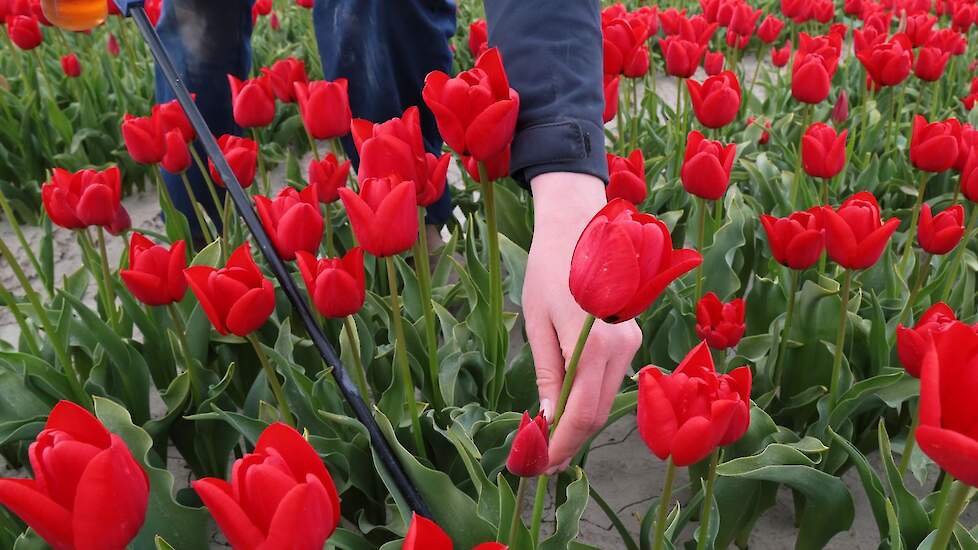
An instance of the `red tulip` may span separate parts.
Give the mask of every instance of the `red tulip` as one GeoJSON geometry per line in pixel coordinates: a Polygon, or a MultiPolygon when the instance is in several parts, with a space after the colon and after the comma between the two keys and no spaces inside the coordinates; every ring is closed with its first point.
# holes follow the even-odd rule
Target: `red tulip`
{"type": "Polygon", "coordinates": [[[121,186],[119,169],[114,166],[103,171],[83,170],[74,173],[58,168],[54,169],[50,181],[42,185],[42,202],[48,215],[55,224],[68,229],[79,229],[91,226],[111,227],[117,221],[121,208],[121,186]]]}
{"type": "Polygon", "coordinates": [[[488,34],[487,23],[485,19],[477,19],[470,24],[469,28],[468,47],[473,59],[479,58],[488,48],[488,34]]]}
{"type": "Polygon", "coordinates": [[[962,55],[967,50],[967,41],[960,33],[952,29],[944,29],[934,30],[930,36],[926,45],[936,47],[953,55],[962,55]]]}
{"type": "Polygon", "coordinates": [[[277,13],[271,12],[269,19],[269,25],[271,29],[277,31],[281,28],[281,24],[277,13]]]}
{"type": "MultiPolygon", "coordinates": [[[[507,147],[502,154],[485,162],[486,174],[490,181],[496,181],[509,175],[510,159],[511,148],[507,147]]],[[[478,163],[472,156],[463,156],[462,159],[466,171],[473,180],[478,183],[484,183],[479,172],[478,163]]]]}
{"type": "Polygon", "coordinates": [[[922,361],[927,350],[927,344],[931,333],[943,331],[959,322],[953,310],[943,302],[937,302],[926,311],[912,328],[906,327],[901,323],[897,325],[896,332],[897,351],[899,359],[908,374],[916,378],[920,378],[922,361]]]}
{"type": "Polygon", "coordinates": [[[246,81],[241,81],[233,75],[228,75],[232,98],[233,115],[236,123],[243,128],[263,127],[272,123],[275,115],[275,98],[272,88],[271,80],[266,76],[257,77],[246,81]]]}
{"type": "Polygon", "coordinates": [[[790,60],[792,49],[792,44],[790,40],[781,48],[772,48],[771,51],[772,64],[776,67],[780,68],[786,66],[790,60]]]}
{"type": "Polygon", "coordinates": [[[681,171],[681,180],[686,191],[696,196],[710,200],[716,200],[723,196],[727,189],[734,160],[736,156],[736,144],[725,145],[718,141],[707,140],[703,134],[694,130],[688,134],[685,156],[681,171]]]}
{"type": "Polygon", "coordinates": [[[347,188],[338,189],[357,240],[365,250],[378,257],[392,256],[410,249],[415,243],[418,233],[418,222],[415,183],[410,181],[400,181],[393,177],[369,178],[362,181],[359,194],[347,188]]]}
{"type": "Polygon", "coordinates": [[[253,10],[257,15],[266,16],[270,14],[272,10],[273,4],[273,0],[256,0],[254,3],[253,10]]]}
{"type": "Polygon", "coordinates": [[[27,450],[35,479],[0,479],[0,502],[25,522],[42,538],[56,550],[121,550],[126,549],[143,524],[148,504],[149,479],[119,435],[110,433],[101,422],[85,409],[69,401],[60,401],[52,410],[43,429],[27,450]]]}
{"type": "Polygon", "coordinates": [[[129,230],[132,226],[131,219],[126,209],[120,205],[113,216],[112,222],[105,228],[112,236],[118,236],[129,230]]]}
{"type": "Polygon", "coordinates": [[[604,94],[605,106],[603,114],[603,122],[607,123],[614,119],[618,111],[619,95],[619,83],[620,77],[616,76],[610,76],[606,75],[604,78],[604,94]]]}
{"type": "Polygon", "coordinates": [[[803,32],[800,36],[800,43],[796,53],[792,70],[792,94],[795,99],[804,103],[815,104],[819,103],[827,98],[830,90],[832,78],[838,66],[841,50],[842,40],[838,35],[818,36],[812,37],[803,32]]]}
{"type": "Polygon", "coordinates": [[[273,284],[262,273],[252,257],[247,240],[232,253],[225,267],[219,269],[208,266],[191,266],[183,271],[189,285],[215,329],[222,335],[233,334],[243,337],[248,335],[259,328],[273,312],[275,307],[275,292],[273,284]]]}
{"type": "Polygon", "coordinates": [[[720,128],[730,123],[735,119],[741,104],[741,89],[736,75],[730,71],[726,71],[716,76],[709,77],[702,84],[692,79],[685,80],[695,115],[702,125],[708,128],[720,128]]]}
{"type": "MultiPolygon", "coordinates": [[[[228,134],[220,137],[218,143],[224,155],[234,174],[243,188],[248,188],[254,183],[257,163],[258,147],[257,143],[249,139],[228,134]]],[[[212,160],[209,160],[209,170],[214,183],[223,188],[225,183],[218,172],[212,160]]]]}
{"type": "Polygon", "coordinates": [[[940,79],[950,58],[950,53],[944,52],[937,48],[931,47],[924,47],[919,50],[917,59],[914,68],[914,74],[923,81],[934,82],[940,79]]]}
{"type": "Polygon", "coordinates": [[[847,199],[836,211],[827,206],[823,208],[823,222],[825,229],[826,247],[830,258],[845,268],[854,269],[865,269],[874,265],[882,254],[890,238],[900,224],[900,220],[894,217],[882,223],[880,216],[880,208],[874,196],[867,192],[860,192],[847,199]]]}
{"type": "MultiPolygon", "coordinates": [[[[161,132],[167,133],[171,130],[175,129],[179,130],[185,142],[192,142],[196,137],[196,133],[182,108],[176,99],[166,103],[154,105],[152,112],[152,118],[158,122],[161,132]]],[[[191,96],[195,99],[195,94],[191,96]]]]}
{"type": "Polygon", "coordinates": [[[707,48],[706,46],[674,36],[670,36],[659,41],[665,61],[665,69],[667,74],[681,78],[689,78],[694,74],[707,48]]]}
{"type": "Polygon", "coordinates": [[[835,5],[833,0],[815,0],[812,7],[812,15],[818,22],[824,24],[830,22],[834,16],[835,5]]]}
{"type": "Polygon", "coordinates": [[[273,200],[257,194],[254,198],[257,212],[279,255],[286,260],[294,260],[298,251],[314,253],[318,250],[322,237],[324,226],[324,221],[319,209],[319,202],[316,188],[312,186],[307,187],[301,192],[287,186],[282,189],[273,200]]]}
{"type": "Polygon", "coordinates": [[[702,297],[696,306],[696,322],[695,330],[698,338],[705,341],[710,347],[719,350],[723,350],[736,347],[745,332],[745,313],[744,298],[739,298],[727,303],[722,303],[715,293],[709,292],[702,297]]]}
{"type": "Polygon", "coordinates": [[[72,53],[61,57],[60,63],[64,74],[70,78],[76,78],[80,76],[82,72],[82,69],[78,58],[76,54],[72,53]]]}
{"type": "Polygon", "coordinates": [[[603,26],[603,35],[604,73],[608,75],[622,74],[630,78],[639,78],[647,74],[650,64],[649,52],[646,43],[649,36],[647,26],[639,19],[618,18],[603,26]]]}
{"type": "Polygon", "coordinates": [[[740,35],[728,29],[725,38],[725,42],[729,48],[745,49],[749,43],[751,35],[740,35]]]}
{"type": "Polygon", "coordinates": [[[161,166],[168,172],[175,174],[180,174],[186,171],[191,165],[193,161],[190,154],[188,144],[183,140],[183,136],[178,129],[168,131],[165,137],[165,153],[161,161],[161,166]]]}
{"type": "Polygon", "coordinates": [[[703,46],[706,46],[710,41],[718,28],[718,22],[710,23],[701,15],[697,15],[689,18],[684,18],[679,21],[679,37],[685,40],[691,41],[703,46]]]}
{"type": "Polygon", "coordinates": [[[310,186],[315,186],[320,203],[328,204],[339,200],[338,189],[346,186],[351,163],[348,159],[339,165],[336,157],[333,153],[329,153],[319,161],[311,159],[308,168],[308,181],[310,186]]]}
{"type": "Polygon", "coordinates": [[[420,115],[417,107],[409,107],[401,117],[377,124],[361,119],[355,119],[351,127],[353,139],[361,158],[358,174],[358,178],[362,183],[365,179],[393,177],[399,181],[421,182],[424,187],[428,172],[428,161],[420,126],[420,115]]]}
{"type": "MultiPolygon", "coordinates": [[[[449,536],[434,522],[415,513],[400,550],[453,550],[453,544],[449,536]]],[[[476,546],[471,550],[507,550],[507,546],[496,542],[486,542],[476,546]]]]}
{"type": "Polygon", "coordinates": [[[259,438],[254,451],[235,461],[230,482],[215,478],[204,478],[191,483],[232,547],[244,549],[273,548],[304,550],[319,550],[336,529],[340,519],[340,504],[335,484],[316,451],[296,430],[284,424],[274,423],[264,430],[259,438]]]}
{"type": "Polygon", "coordinates": [[[417,205],[425,207],[430,206],[439,200],[444,193],[447,179],[447,172],[452,155],[446,153],[438,157],[428,152],[425,156],[427,169],[427,177],[420,179],[420,183],[416,181],[417,205]]]}
{"type": "Polygon", "coordinates": [[[915,167],[923,171],[937,173],[949,170],[958,160],[958,141],[955,134],[960,134],[960,123],[955,119],[951,119],[941,122],[928,123],[922,115],[915,115],[913,123],[910,150],[910,160],[915,167]]]}
{"type": "Polygon", "coordinates": [[[519,95],[509,85],[498,49],[491,48],[477,60],[475,68],[464,72],[453,78],[441,71],[432,71],[427,75],[422,95],[426,104],[434,114],[440,133],[447,144],[460,155],[469,155],[480,161],[485,161],[500,154],[512,141],[519,109],[519,95]]]}
{"type": "Polygon", "coordinates": [[[326,81],[315,81],[308,84],[301,82],[294,83],[295,95],[298,102],[301,116],[306,129],[314,139],[325,140],[343,136],[349,133],[352,117],[349,101],[347,80],[343,77],[332,82],[326,81]]]}
{"type": "Polygon", "coordinates": [[[704,66],[704,70],[708,76],[714,76],[719,74],[723,71],[724,57],[723,52],[707,52],[705,56],[703,64],[704,66]]]}
{"type": "Polygon", "coordinates": [[[975,373],[978,368],[978,337],[972,328],[956,322],[946,330],[933,333],[933,342],[928,345],[922,362],[919,407],[919,426],[916,432],[916,438],[921,450],[950,475],[964,483],[973,486],[978,485],[978,445],[974,412],[974,397],[977,390],[975,373]]]}
{"type": "Polygon", "coordinates": [[[901,83],[910,74],[913,63],[913,56],[912,47],[908,38],[903,34],[897,34],[887,42],[873,46],[857,53],[857,57],[867,71],[869,81],[876,90],[901,83]]]}
{"type": "Polygon", "coordinates": [[[365,279],[363,253],[362,247],[354,247],[342,258],[322,258],[317,260],[312,253],[304,251],[296,252],[296,262],[308,292],[318,312],[323,316],[329,318],[343,318],[356,313],[362,308],[365,300],[365,279]]]}
{"type": "Polygon", "coordinates": [[[933,27],[937,21],[937,17],[927,13],[919,13],[921,14],[909,15],[906,20],[906,26],[904,33],[909,37],[914,48],[918,48],[926,44],[932,33],[933,27]]]}
{"type": "Polygon", "coordinates": [[[688,249],[673,249],[671,235],[666,225],[651,215],[639,213],[633,205],[622,199],[616,199],[611,201],[594,216],[579,238],[572,258],[569,284],[571,292],[578,304],[587,312],[609,323],[620,323],[633,318],[646,310],[672,281],[699,265],[703,259],[697,251],[688,249]]]}
{"type": "Polygon", "coordinates": [[[296,101],[295,83],[307,83],[308,79],[304,62],[294,57],[290,57],[275,62],[270,68],[261,68],[262,73],[266,76],[277,99],[285,103],[292,103],[296,101]]]}
{"type": "Polygon", "coordinates": [[[965,228],[963,224],[964,218],[964,210],[962,205],[958,204],[951,206],[935,216],[932,215],[930,206],[925,203],[921,208],[917,238],[922,249],[931,254],[940,255],[946,254],[956,247],[963,235],[965,228]]]}
{"type": "Polygon", "coordinates": [[[647,198],[647,189],[645,179],[645,167],[644,157],[640,149],[635,149],[627,158],[608,153],[607,158],[609,174],[609,183],[606,188],[606,194],[609,201],[618,198],[622,198],[633,204],[641,204],[647,198]]]}
{"type": "Polygon", "coordinates": [[[771,44],[777,40],[784,27],[784,22],[776,16],[770,13],[763,21],[758,29],[757,35],[761,41],[767,44],[771,44]]]}
{"type": "MultiPolygon", "coordinates": [[[[118,57],[120,54],[120,47],[117,39],[114,34],[109,34],[108,38],[106,42],[106,50],[109,55],[113,57],[118,57]]],[[[114,5],[114,0],[108,0],[110,4],[114,5]]]]}
{"type": "Polygon", "coordinates": [[[532,419],[525,411],[515,435],[507,461],[507,469],[513,474],[520,477],[536,477],[546,472],[549,464],[549,454],[548,449],[549,433],[548,422],[541,413],[532,419]]]}
{"type": "Polygon", "coordinates": [[[668,36],[672,36],[678,34],[680,31],[680,22],[686,19],[686,8],[680,11],[675,8],[669,8],[658,13],[659,20],[663,28],[664,33],[668,36]]]}
{"type": "Polygon", "coordinates": [[[839,126],[843,124],[849,119],[849,105],[848,96],[844,90],[839,92],[835,105],[834,105],[830,115],[832,122],[839,126]]]}
{"type": "Polygon", "coordinates": [[[181,301],[186,293],[187,284],[182,271],[187,266],[185,241],[177,241],[169,248],[154,243],[136,231],[131,236],[129,255],[129,269],[119,270],[120,277],[133,296],[146,305],[155,306],[165,305],[181,301]]]}
{"type": "Polygon", "coordinates": [[[750,419],[750,396],[752,377],[749,367],[739,367],[729,374],[717,375],[707,342],[702,342],[691,351],[670,375],[652,366],[642,369],[639,374],[638,407],[637,417],[639,433],[651,451],[661,459],[671,458],[674,465],[682,467],[698,462],[710,454],[715,448],[735,442],[747,431],[750,419]]]}
{"type": "Polygon", "coordinates": [[[7,16],[6,20],[7,32],[9,38],[17,47],[23,50],[30,50],[40,45],[43,40],[43,35],[36,19],[30,16],[24,15],[17,15],[13,16],[7,16]]]}
{"type": "Polygon", "coordinates": [[[831,127],[823,123],[815,123],[808,128],[802,140],[802,159],[805,172],[813,177],[831,179],[841,172],[845,165],[846,159],[846,144],[847,130],[838,133],[831,127]]]}
{"type": "MultiPolygon", "coordinates": [[[[754,9],[745,2],[734,4],[732,11],[731,18],[729,22],[729,29],[736,34],[749,37],[753,34],[762,13],[762,9],[754,9]]],[[[769,16],[765,21],[769,20],[773,16],[769,16]]]]}
{"type": "Polygon", "coordinates": [[[161,162],[165,153],[164,135],[156,117],[136,117],[126,112],[121,127],[121,132],[129,154],[136,163],[151,165],[161,162]]]}
{"type": "Polygon", "coordinates": [[[795,270],[802,270],[810,268],[818,262],[824,248],[824,238],[821,217],[821,210],[818,206],[807,211],[795,212],[785,218],[777,218],[767,215],[762,215],[760,219],[768,239],[773,257],[779,263],[795,270]]]}
{"type": "Polygon", "coordinates": [[[811,0],[781,0],[781,10],[785,17],[791,19],[796,23],[800,24],[808,21],[812,16],[812,4],[811,0]]]}
{"type": "MultiPolygon", "coordinates": [[[[954,119],[949,119],[947,122],[951,125],[952,129],[955,133],[958,144],[958,156],[953,167],[957,172],[962,172],[967,164],[971,151],[978,147],[978,129],[976,129],[968,123],[960,124],[954,119]]],[[[973,85],[974,88],[978,89],[978,85],[973,85]]]]}
{"type": "Polygon", "coordinates": [[[296,5],[297,5],[304,8],[311,9],[315,6],[314,5],[315,0],[296,0],[296,5]]]}
{"type": "MultiPolygon", "coordinates": [[[[771,127],[771,121],[765,120],[762,126],[763,130],[759,138],[757,143],[760,145],[764,145],[768,143],[770,139],[770,135],[769,131],[771,127]]],[[[747,118],[747,125],[748,127],[755,124],[758,118],[751,116],[747,118]]]]}

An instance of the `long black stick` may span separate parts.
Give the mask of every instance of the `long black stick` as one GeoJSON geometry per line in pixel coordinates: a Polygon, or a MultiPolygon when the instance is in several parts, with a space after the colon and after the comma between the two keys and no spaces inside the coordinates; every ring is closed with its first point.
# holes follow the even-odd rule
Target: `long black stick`
{"type": "Polygon", "coordinates": [[[367,429],[374,450],[409,506],[420,515],[430,517],[430,513],[424,501],[404,471],[355,385],[319,326],[264,229],[252,207],[250,201],[197,108],[142,6],[132,6],[129,11],[152,54],[186,114],[225,185],[238,212],[245,223],[279,283],[283,291],[295,309],[324,361],[332,367],[332,374],[344,398],[353,410],[356,417],[367,429]]]}

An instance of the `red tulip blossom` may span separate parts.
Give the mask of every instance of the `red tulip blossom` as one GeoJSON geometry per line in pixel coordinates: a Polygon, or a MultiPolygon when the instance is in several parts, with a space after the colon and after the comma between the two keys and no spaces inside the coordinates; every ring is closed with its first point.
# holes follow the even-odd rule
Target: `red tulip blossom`
{"type": "Polygon", "coordinates": [[[825,228],[826,247],[830,259],[847,269],[866,269],[874,265],[882,254],[892,235],[900,224],[900,220],[893,217],[884,223],[881,219],[879,206],[874,196],[867,192],[860,192],[847,199],[836,211],[829,206],[823,207],[823,224],[825,228]]]}
{"type": "Polygon", "coordinates": [[[741,89],[736,75],[731,71],[726,71],[714,76],[707,78],[702,84],[692,79],[687,79],[686,83],[694,112],[699,122],[709,129],[721,128],[733,121],[736,117],[741,104],[741,89]]]}
{"type": "MultiPolygon", "coordinates": [[[[255,177],[257,164],[258,144],[252,140],[228,134],[220,137],[218,143],[235,176],[242,187],[247,188],[253,184],[255,177]]],[[[219,186],[224,187],[225,183],[218,172],[213,160],[209,160],[209,170],[214,183],[219,186]]]]}
{"type": "Polygon", "coordinates": [[[688,249],[673,249],[671,235],[666,225],[652,215],[639,213],[633,205],[622,199],[616,199],[611,201],[594,216],[581,235],[572,257],[569,283],[571,292],[578,304],[587,312],[609,323],[619,323],[634,318],[648,308],[671,282],[700,264],[703,259],[697,251],[688,249]]]}
{"type": "Polygon", "coordinates": [[[152,116],[144,117],[137,117],[126,113],[121,126],[121,131],[127,150],[134,161],[141,164],[152,165],[161,162],[165,153],[164,134],[157,118],[152,116]]]}
{"type": "Polygon", "coordinates": [[[928,172],[937,173],[943,172],[953,167],[958,162],[958,140],[956,136],[961,134],[961,124],[955,119],[930,123],[921,115],[915,115],[913,123],[910,150],[910,161],[917,169],[928,172]]]}
{"type": "Polygon", "coordinates": [[[733,4],[733,6],[729,23],[729,30],[741,36],[745,36],[749,37],[753,35],[760,17],[763,13],[761,9],[755,9],[745,2],[733,4]]]}
{"type": "Polygon", "coordinates": [[[928,339],[932,333],[943,331],[959,322],[953,310],[945,302],[937,302],[925,311],[912,328],[898,324],[896,330],[896,346],[899,359],[906,372],[916,378],[920,378],[922,361],[927,350],[928,339]]]}
{"type": "Polygon", "coordinates": [[[71,54],[65,55],[61,57],[60,61],[63,72],[68,78],[76,78],[82,75],[82,67],[76,54],[72,53],[71,54]]]}
{"type": "Polygon", "coordinates": [[[225,267],[219,268],[208,266],[191,266],[183,271],[189,285],[215,329],[222,335],[233,334],[244,338],[262,326],[275,309],[275,291],[272,282],[263,275],[251,255],[249,244],[245,242],[232,253],[225,267]]]}
{"type": "Polygon", "coordinates": [[[605,105],[603,113],[603,122],[607,123],[614,119],[618,113],[619,95],[619,88],[620,76],[610,76],[606,75],[604,78],[604,97],[605,105]]]}
{"type": "Polygon", "coordinates": [[[736,347],[745,332],[745,303],[743,298],[738,298],[727,303],[721,302],[715,293],[709,292],[700,299],[696,306],[696,323],[695,330],[698,338],[705,341],[712,349],[723,350],[736,347]]]}
{"type": "Polygon", "coordinates": [[[840,173],[845,166],[846,158],[846,144],[847,130],[837,133],[835,129],[823,123],[815,123],[808,128],[802,140],[802,159],[805,172],[812,177],[831,179],[840,173]]]}
{"type": "Polygon", "coordinates": [[[770,13],[762,22],[758,30],[757,34],[761,41],[767,44],[771,44],[777,40],[784,27],[784,22],[776,16],[770,13]]]}
{"type": "Polygon", "coordinates": [[[708,76],[714,76],[719,74],[723,71],[724,59],[724,54],[721,52],[706,52],[703,63],[704,70],[708,76]]]}
{"type": "Polygon", "coordinates": [[[54,168],[51,180],[42,185],[41,192],[43,205],[47,214],[55,224],[68,229],[79,229],[91,226],[111,227],[117,223],[123,215],[128,218],[121,203],[121,183],[119,168],[114,166],[102,171],[98,171],[87,169],[72,173],[59,168],[54,168]]]}
{"type": "Polygon", "coordinates": [[[925,203],[921,208],[917,238],[921,248],[929,254],[940,255],[946,254],[955,248],[960,241],[964,233],[964,210],[962,205],[958,204],[951,206],[935,216],[932,213],[930,206],[925,203]]]}
{"type": "Polygon", "coordinates": [[[352,113],[349,102],[348,85],[346,78],[340,78],[332,82],[326,81],[316,81],[308,83],[300,82],[294,82],[295,96],[299,105],[300,114],[306,129],[314,139],[323,140],[337,138],[345,135],[350,132],[352,113]]]}
{"type": "Polygon", "coordinates": [[[228,80],[230,85],[234,120],[241,128],[251,128],[268,126],[273,121],[275,114],[275,97],[272,87],[272,83],[269,77],[263,76],[244,81],[240,80],[233,75],[228,75],[228,80]]]}
{"type": "Polygon", "coordinates": [[[602,27],[603,35],[604,73],[610,75],[622,74],[630,78],[638,78],[643,76],[648,72],[650,61],[647,42],[649,35],[649,27],[640,19],[628,19],[623,17],[614,20],[602,27]]]}
{"type": "Polygon", "coordinates": [[[439,157],[429,153],[426,156],[427,174],[425,178],[420,178],[420,182],[415,182],[416,186],[416,197],[418,206],[426,207],[431,205],[438,201],[444,194],[447,180],[447,173],[449,165],[451,159],[451,155],[446,153],[439,157]]]}
{"type": "Polygon", "coordinates": [[[357,313],[362,307],[365,300],[365,278],[363,252],[362,247],[354,247],[343,258],[326,258],[316,259],[313,254],[305,251],[297,251],[296,262],[308,292],[318,312],[324,317],[339,319],[357,313]]]}
{"type": "Polygon", "coordinates": [[[677,35],[680,31],[680,21],[686,20],[686,9],[680,10],[673,8],[668,8],[668,9],[658,12],[658,17],[665,35],[670,36],[677,35]]]}
{"type": "Polygon", "coordinates": [[[352,136],[361,159],[357,176],[362,183],[365,179],[393,177],[399,181],[409,180],[418,183],[421,188],[426,187],[429,167],[429,153],[426,152],[420,126],[420,115],[417,107],[409,107],[400,118],[393,118],[385,122],[376,124],[362,119],[355,119],[352,124],[352,136]]]}
{"type": "Polygon", "coordinates": [[[16,15],[14,16],[7,16],[6,20],[7,34],[12,43],[22,50],[32,50],[41,44],[43,40],[43,35],[37,20],[34,17],[26,15],[16,15]]]}
{"type": "Polygon", "coordinates": [[[507,460],[506,466],[511,474],[521,477],[536,477],[546,472],[549,464],[549,453],[548,449],[549,433],[548,423],[542,414],[538,414],[535,418],[531,418],[528,413],[524,412],[519,426],[515,434],[507,460]]]}
{"type": "Polygon", "coordinates": [[[694,74],[707,49],[706,45],[687,40],[674,36],[670,36],[659,41],[665,62],[665,70],[668,75],[680,78],[689,78],[694,74]]]}
{"type": "Polygon", "coordinates": [[[825,100],[829,95],[832,79],[838,66],[841,53],[841,39],[836,35],[811,37],[805,33],[801,33],[799,46],[795,56],[792,68],[792,95],[796,100],[810,104],[816,104],[825,100]]]}
{"type": "Polygon", "coordinates": [[[173,129],[166,133],[164,142],[165,144],[165,152],[160,164],[168,172],[175,174],[180,174],[189,169],[193,161],[189,149],[189,145],[184,140],[182,135],[179,130],[173,129]]]}
{"type": "Polygon", "coordinates": [[[914,66],[914,73],[919,79],[930,82],[935,82],[941,78],[944,73],[947,64],[950,58],[950,53],[946,52],[934,47],[923,47],[918,52],[918,56],[914,66]]]}
{"type": "Polygon", "coordinates": [[[694,130],[688,134],[684,160],[681,171],[681,178],[683,186],[690,194],[709,200],[716,200],[723,196],[729,184],[730,176],[736,155],[736,144],[724,144],[718,141],[707,140],[703,134],[694,130]]]}
{"type": "Polygon", "coordinates": [[[780,68],[786,66],[790,60],[792,51],[792,44],[790,40],[781,48],[771,48],[771,54],[772,64],[776,67],[780,68]]]}
{"type": "MultiPolygon", "coordinates": [[[[450,537],[434,522],[415,513],[400,550],[454,550],[455,548],[450,537]]],[[[486,542],[476,546],[471,550],[508,550],[505,545],[495,542],[486,542]]]]}
{"type": "Polygon", "coordinates": [[[294,260],[298,251],[314,253],[318,250],[324,230],[324,221],[319,209],[319,202],[316,187],[310,186],[299,192],[294,188],[285,186],[273,200],[258,194],[254,197],[257,213],[265,229],[268,233],[279,255],[286,260],[294,260]]]}
{"type": "Polygon", "coordinates": [[[160,127],[160,132],[167,133],[171,130],[175,129],[179,130],[184,140],[189,143],[195,139],[196,133],[182,108],[176,99],[170,102],[154,105],[152,111],[152,118],[156,119],[160,127]]]}
{"type": "Polygon", "coordinates": [[[410,249],[414,244],[418,235],[418,220],[415,184],[411,181],[401,181],[394,177],[379,177],[362,180],[359,194],[347,188],[338,189],[357,240],[365,250],[378,257],[392,256],[410,249]]]}
{"type": "Polygon", "coordinates": [[[874,90],[879,90],[884,87],[897,85],[905,80],[910,73],[913,65],[914,56],[909,38],[904,34],[896,34],[889,41],[858,52],[857,57],[864,67],[868,76],[867,82],[874,90]]]}
{"type": "Polygon", "coordinates": [[[849,103],[848,96],[844,90],[839,93],[830,115],[831,121],[837,125],[843,125],[849,118],[849,103]]]}
{"type": "Polygon", "coordinates": [[[824,249],[824,235],[822,225],[821,208],[816,207],[806,211],[795,212],[784,218],[778,218],[763,214],[760,219],[767,236],[772,255],[778,263],[795,270],[804,270],[810,268],[818,262],[824,249]]]}
{"type": "Polygon", "coordinates": [[[906,20],[906,25],[904,32],[910,39],[913,47],[918,48],[926,44],[932,34],[934,25],[937,23],[937,17],[927,13],[918,13],[920,14],[909,15],[906,20]]]}
{"type": "Polygon", "coordinates": [[[468,47],[473,59],[480,57],[488,48],[488,36],[487,21],[484,19],[477,19],[470,24],[469,28],[468,47]]]}
{"type": "Polygon", "coordinates": [[[271,67],[265,67],[260,70],[268,80],[276,98],[285,103],[292,103],[296,101],[295,83],[307,83],[308,79],[304,62],[294,57],[290,57],[275,62],[271,67]]]}
{"type": "Polygon", "coordinates": [[[338,189],[346,187],[351,164],[349,160],[339,163],[334,153],[329,153],[320,160],[311,159],[308,168],[308,184],[315,187],[319,201],[324,204],[329,204],[339,200],[338,189]]]}
{"type": "Polygon", "coordinates": [[[608,153],[607,159],[609,174],[609,183],[606,188],[606,195],[609,201],[618,198],[622,198],[633,204],[641,204],[647,198],[647,188],[645,178],[645,166],[644,155],[640,149],[634,149],[627,158],[608,153]]]}
{"type": "Polygon", "coordinates": [[[129,267],[119,271],[120,277],[131,294],[141,302],[151,306],[161,306],[181,301],[186,293],[187,283],[182,272],[187,265],[185,241],[175,241],[170,248],[155,244],[138,232],[132,232],[129,251],[129,267]]]}

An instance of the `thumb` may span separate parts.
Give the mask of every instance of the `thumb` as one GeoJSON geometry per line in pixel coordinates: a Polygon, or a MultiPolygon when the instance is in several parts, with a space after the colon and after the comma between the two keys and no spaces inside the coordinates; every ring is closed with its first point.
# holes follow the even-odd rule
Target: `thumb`
{"type": "Polygon", "coordinates": [[[558,402],[565,374],[565,362],[555,330],[548,316],[527,317],[526,324],[527,336],[535,364],[537,383],[541,406],[541,411],[550,423],[551,422],[558,402]]]}

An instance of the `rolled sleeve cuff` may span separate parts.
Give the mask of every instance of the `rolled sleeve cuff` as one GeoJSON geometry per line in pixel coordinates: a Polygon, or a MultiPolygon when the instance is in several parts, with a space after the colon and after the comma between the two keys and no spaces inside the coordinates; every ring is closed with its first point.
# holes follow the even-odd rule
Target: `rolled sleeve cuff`
{"type": "Polygon", "coordinates": [[[607,160],[605,154],[605,138],[603,128],[587,120],[573,119],[566,119],[557,121],[532,124],[517,130],[512,146],[510,168],[512,177],[525,187],[535,177],[541,174],[555,172],[569,172],[590,174],[601,179],[607,184],[608,178],[607,160]]]}

